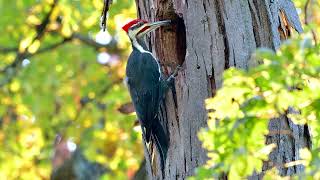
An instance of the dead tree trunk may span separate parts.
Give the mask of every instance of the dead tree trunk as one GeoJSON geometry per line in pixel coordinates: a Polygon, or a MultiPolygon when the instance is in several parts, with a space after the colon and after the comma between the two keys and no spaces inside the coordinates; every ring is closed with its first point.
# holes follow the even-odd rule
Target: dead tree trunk
{"type": "MultiPolygon", "coordinates": [[[[175,92],[169,92],[166,97],[165,105],[161,109],[162,119],[167,128],[170,139],[170,146],[166,163],[164,178],[161,174],[158,161],[147,169],[152,179],[184,179],[188,176],[193,175],[196,167],[206,162],[206,153],[201,147],[197,134],[200,128],[206,126],[207,118],[204,102],[205,99],[214,95],[217,88],[222,87],[222,74],[224,70],[232,66],[239,68],[247,69],[251,65],[250,57],[257,47],[266,47],[274,49],[278,48],[282,40],[288,38],[294,29],[299,32],[303,32],[292,0],[158,0],[136,0],[138,13],[141,18],[151,21],[167,19],[172,19],[176,23],[171,27],[163,28],[147,38],[147,43],[152,51],[158,58],[162,65],[162,70],[166,73],[170,73],[177,64],[181,64],[183,69],[175,80],[175,92]]],[[[282,175],[289,175],[301,171],[303,167],[282,168],[284,163],[299,159],[298,149],[309,145],[310,141],[307,128],[295,125],[285,116],[270,122],[271,135],[267,137],[267,143],[275,143],[279,147],[270,154],[270,162],[265,163],[264,170],[274,166],[278,167],[282,175]],[[281,134],[282,128],[291,133],[281,134]]]]}

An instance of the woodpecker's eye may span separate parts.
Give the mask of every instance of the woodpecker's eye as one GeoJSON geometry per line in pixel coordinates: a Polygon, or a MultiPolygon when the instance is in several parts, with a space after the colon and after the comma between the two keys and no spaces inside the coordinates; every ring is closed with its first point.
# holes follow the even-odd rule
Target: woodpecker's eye
{"type": "Polygon", "coordinates": [[[144,23],[145,22],[140,22],[137,24],[139,28],[140,27],[144,24],[144,23]]]}
{"type": "Polygon", "coordinates": [[[139,22],[137,23],[130,28],[132,30],[136,29],[140,27],[145,23],[143,22],[139,22]]]}

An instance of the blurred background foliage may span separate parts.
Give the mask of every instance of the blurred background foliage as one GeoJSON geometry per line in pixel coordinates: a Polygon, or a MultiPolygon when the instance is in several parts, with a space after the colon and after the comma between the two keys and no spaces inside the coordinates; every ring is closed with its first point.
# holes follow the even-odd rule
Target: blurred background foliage
{"type": "MultiPolygon", "coordinates": [[[[129,41],[125,33],[121,31],[121,26],[128,20],[136,17],[136,12],[134,0],[114,0],[108,15],[108,27],[106,32],[100,32],[99,22],[103,4],[103,0],[30,0],[16,1],[0,0],[0,68],[0,179],[49,179],[51,172],[56,173],[61,165],[66,161],[79,157],[84,163],[84,167],[98,164],[105,180],[115,176],[117,180],[131,178],[138,169],[143,157],[139,130],[133,130],[136,119],[134,115],[125,115],[119,112],[119,108],[130,100],[122,79],[124,75],[126,59],[131,48],[129,41]]],[[[78,176],[76,171],[74,176],[78,176]]]]}
{"type": "Polygon", "coordinates": [[[320,34],[320,1],[306,0],[295,0],[296,6],[304,27],[305,32],[299,35],[295,32],[290,40],[285,41],[281,47],[275,52],[269,49],[258,49],[253,57],[253,66],[247,70],[231,68],[225,71],[223,87],[217,91],[215,97],[206,100],[206,107],[209,111],[208,127],[202,129],[199,133],[199,138],[202,142],[204,148],[208,150],[208,160],[205,165],[197,169],[196,176],[189,179],[217,179],[226,175],[231,179],[247,179],[249,175],[260,173],[264,162],[267,162],[269,153],[275,148],[275,144],[266,144],[266,137],[269,133],[268,126],[270,120],[285,115],[296,124],[303,125],[307,123],[311,133],[312,149],[304,148],[300,150],[299,158],[295,161],[277,165],[279,167],[289,167],[297,165],[305,165],[305,171],[292,177],[280,177],[276,168],[263,171],[264,179],[320,179],[320,135],[320,47],[318,38],[320,34]]]}
{"type": "MultiPolygon", "coordinates": [[[[102,174],[103,179],[132,179],[142,163],[143,153],[138,127],[134,129],[136,118],[129,103],[130,99],[123,82],[125,63],[131,47],[127,37],[120,27],[128,20],[136,17],[135,0],[114,0],[109,12],[107,32],[101,32],[99,26],[103,0],[30,0],[16,1],[0,0],[0,91],[0,179],[50,179],[58,179],[62,176],[75,177],[86,179],[102,174]],[[73,172],[63,176],[64,171],[73,172]]],[[[197,178],[201,179],[211,177],[227,170],[232,170],[232,177],[244,177],[260,167],[263,160],[272,147],[265,147],[263,138],[257,139],[259,133],[262,137],[266,132],[266,121],[252,121],[259,118],[270,118],[270,112],[276,116],[273,104],[279,102],[273,99],[253,98],[262,94],[277,96],[279,90],[286,96],[293,97],[290,105],[297,105],[305,99],[296,99],[297,94],[306,96],[316,106],[310,106],[297,118],[297,122],[302,123],[319,116],[319,73],[319,46],[315,45],[320,28],[319,2],[312,0],[295,0],[306,32],[301,38],[285,45],[277,54],[269,51],[261,51],[257,53],[266,63],[248,72],[231,69],[225,73],[225,87],[218,92],[216,99],[207,100],[207,108],[221,107],[216,114],[210,114],[209,128],[201,131],[200,138],[209,152],[210,161],[203,167],[198,169],[197,178]],[[238,92],[240,88],[244,92],[236,97],[239,102],[245,102],[245,106],[236,106],[234,112],[225,112],[225,108],[229,109],[235,104],[215,104],[226,92],[231,99],[232,92],[238,92]],[[286,84],[293,81],[287,73],[300,73],[294,81],[301,82],[302,91],[285,91],[286,84]],[[226,118],[226,114],[230,116],[222,128],[216,128],[213,120],[217,115],[220,120],[226,118]],[[239,141],[239,144],[221,143],[225,137],[234,140],[244,139],[243,135],[247,137],[247,141],[239,141]],[[233,125],[240,116],[244,123],[234,130],[233,125]],[[220,146],[231,151],[216,151],[215,148],[220,146]],[[239,151],[240,155],[233,153],[241,146],[244,151],[239,151]],[[309,86],[305,81],[312,81],[315,86],[309,86]],[[274,76],[280,79],[276,82],[270,81],[274,76]],[[310,112],[314,112],[314,116],[307,116],[310,112]],[[232,130],[232,136],[225,136],[232,130]],[[307,59],[309,64],[305,64],[303,59],[307,59]],[[254,80],[252,76],[261,77],[254,80]],[[287,66],[293,68],[289,72],[287,66]],[[313,41],[305,41],[309,38],[313,41]],[[247,166],[250,160],[251,166],[247,166]],[[224,164],[220,165],[221,159],[224,164]]],[[[305,151],[303,163],[312,165],[307,168],[306,174],[313,175],[318,171],[320,159],[317,151],[305,151]]],[[[288,104],[280,104],[281,110],[287,108],[288,104]]],[[[315,120],[315,128],[320,127],[315,120]]],[[[315,141],[317,149],[319,143],[315,141]]]]}

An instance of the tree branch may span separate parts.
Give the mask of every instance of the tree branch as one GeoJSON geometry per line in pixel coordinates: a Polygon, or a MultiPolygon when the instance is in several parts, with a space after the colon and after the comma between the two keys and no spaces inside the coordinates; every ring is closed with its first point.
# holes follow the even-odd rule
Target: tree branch
{"type": "MultiPolygon", "coordinates": [[[[89,46],[93,47],[97,49],[102,48],[115,49],[116,47],[116,42],[114,39],[108,44],[104,45],[97,42],[93,39],[89,37],[87,37],[78,33],[73,33],[71,37],[63,39],[62,41],[48,46],[43,48],[40,48],[37,52],[33,53],[28,53],[27,51],[21,52],[23,53],[18,52],[16,57],[14,61],[10,64],[5,67],[1,70],[0,69],[0,73],[4,73],[6,74],[6,78],[4,81],[0,82],[0,87],[1,87],[10,82],[17,72],[18,65],[23,59],[28,58],[57,48],[62,45],[73,40],[78,40],[83,43],[89,46]]],[[[6,51],[16,49],[17,52],[19,48],[5,48],[6,51]]]]}
{"type": "MultiPolygon", "coordinates": [[[[31,42],[29,46],[33,44],[36,40],[38,40],[42,38],[46,31],[47,26],[50,22],[50,18],[52,14],[54,9],[56,6],[58,2],[58,0],[54,0],[54,1],[51,5],[51,7],[49,11],[46,15],[44,19],[42,21],[40,25],[36,26],[36,35],[31,42]]],[[[6,53],[11,52],[18,51],[18,48],[16,47],[12,48],[6,47],[1,47],[0,45],[0,52],[6,53]]],[[[25,51],[29,48],[27,46],[24,51],[24,52],[20,53],[23,54],[27,52],[25,51]]]]}
{"type": "Polygon", "coordinates": [[[83,111],[84,112],[86,108],[89,103],[96,102],[96,100],[101,99],[102,99],[103,96],[107,94],[110,89],[111,91],[111,89],[114,85],[122,83],[123,79],[120,78],[115,80],[109,84],[108,84],[103,88],[99,91],[96,92],[96,97],[91,99],[87,96],[83,96],[80,100],[81,106],[77,111],[77,113],[75,117],[71,120],[68,120],[65,124],[63,129],[62,129],[60,134],[64,135],[66,132],[67,128],[68,128],[73,125],[75,125],[74,123],[78,122],[79,118],[83,111]]]}
{"type": "Polygon", "coordinates": [[[71,37],[71,39],[75,40],[79,40],[80,41],[83,43],[93,47],[97,49],[100,48],[106,48],[111,49],[116,47],[116,42],[113,38],[112,41],[108,44],[101,44],[97,42],[93,39],[89,37],[81,35],[82,34],[77,33],[73,33],[71,37]]]}
{"type": "Polygon", "coordinates": [[[35,53],[31,54],[30,53],[25,56],[27,57],[32,57],[32,56],[47,52],[48,51],[49,51],[53,50],[70,41],[72,40],[70,38],[66,38],[62,40],[62,41],[55,43],[43,48],[41,48],[37,51],[35,53]]]}
{"type": "MultiPolygon", "coordinates": [[[[78,33],[74,33],[70,36],[72,37],[65,38],[60,42],[55,43],[47,46],[48,47],[41,48],[37,51],[34,53],[30,53],[27,51],[30,46],[37,40],[43,39],[42,38],[46,32],[47,26],[50,22],[50,18],[58,2],[58,0],[53,0],[55,1],[51,4],[51,8],[47,14],[42,21],[40,25],[36,27],[36,31],[37,33],[28,47],[27,47],[21,52],[19,52],[19,48],[17,47],[6,47],[0,46],[0,52],[7,53],[12,52],[16,52],[17,54],[13,62],[2,69],[1,68],[0,73],[4,73],[5,78],[0,83],[0,87],[4,86],[6,84],[11,82],[11,81],[18,71],[19,65],[23,59],[31,57],[35,55],[43,53],[57,48],[65,43],[73,40],[77,40],[83,43],[96,49],[103,48],[107,48],[110,50],[115,50],[117,46],[116,45],[116,40],[112,39],[110,43],[106,44],[101,44],[97,42],[93,39],[89,37],[82,35],[78,33]]],[[[110,4],[111,4],[112,0],[108,0],[108,8],[110,4]]]]}
{"type": "MultiPolygon", "coordinates": [[[[36,26],[36,31],[37,33],[34,39],[33,38],[33,43],[36,40],[38,40],[42,38],[46,31],[46,29],[48,25],[50,22],[50,18],[53,12],[53,11],[57,5],[58,1],[59,0],[54,0],[49,11],[46,15],[44,19],[43,19],[41,24],[38,26],[36,26]]],[[[31,42],[30,44],[32,44],[31,42]]]]}
{"type": "Polygon", "coordinates": [[[7,53],[14,52],[18,51],[18,48],[16,47],[6,47],[0,46],[0,52],[3,53],[7,53]]]}
{"type": "Polygon", "coordinates": [[[0,87],[1,87],[10,82],[16,74],[17,72],[17,67],[20,62],[25,58],[26,58],[29,53],[28,54],[28,49],[36,40],[40,40],[42,38],[46,31],[47,25],[49,24],[51,15],[52,15],[53,11],[56,6],[58,2],[58,0],[54,0],[49,11],[46,15],[42,22],[39,26],[36,27],[36,31],[37,33],[28,47],[27,47],[21,52],[18,51],[18,47],[17,50],[17,54],[13,62],[7,66],[2,70],[0,72],[6,74],[6,78],[1,82],[0,83],[0,87]]]}

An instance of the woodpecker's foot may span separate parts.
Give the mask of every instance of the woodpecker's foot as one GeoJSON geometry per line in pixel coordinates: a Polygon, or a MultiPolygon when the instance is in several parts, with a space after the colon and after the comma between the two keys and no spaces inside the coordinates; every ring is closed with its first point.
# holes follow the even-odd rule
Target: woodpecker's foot
{"type": "Polygon", "coordinates": [[[167,82],[169,83],[173,83],[174,78],[176,77],[178,73],[182,68],[179,64],[174,71],[169,77],[168,79],[167,77],[167,82]]]}
{"type": "Polygon", "coordinates": [[[161,83],[163,95],[164,97],[164,95],[169,89],[170,87],[173,91],[174,89],[174,80],[178,73],[178,71],[182,69],[180,65],[177,66],[177,67],[171,75],[166,79],[162,79],[161,83]]]}

